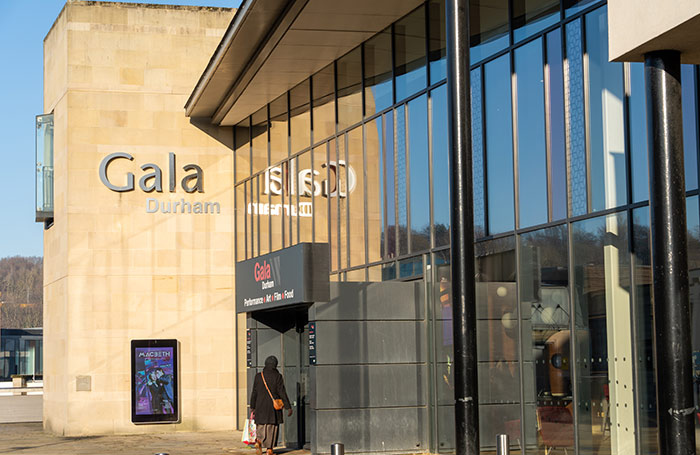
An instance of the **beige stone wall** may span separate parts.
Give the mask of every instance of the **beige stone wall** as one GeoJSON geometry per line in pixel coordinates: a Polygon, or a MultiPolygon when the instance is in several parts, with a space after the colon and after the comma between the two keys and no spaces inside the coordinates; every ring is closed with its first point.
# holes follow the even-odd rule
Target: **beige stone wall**
{"type": "Polygon", "coordinates": [[[234,14],[233,10],[73,1],[68,3],[45,39],[45,112],[55,112],[55,222],[45,233],[45,353],[44,428],[63,435],[233,429],[237,424],[237,409],[245,409],[245,392],[244,323],[237,338],[234,307],[233,182],[230,131],[221,131],[217,140],[190,124],[183,111],[185,102],[234,14]],[[130,339],[175,338],[180,341],[180,388],[181,424],[136,426],[130,422],[130,339]],[[163,202],[218,202],[220,214],[146,213],[147,197],[163,202]],[[127,171],[135,174],[135,191],[113,192],[101,183],[98,172],[101,159],[113,152],[127,152],[135,159],[115,161],[107,174],[116,185],[123,184],[127,171]],[[163,171],[163,193],[145,193],[137,187],[143,172],[140,165],[156,163],[163,171]],[[188,194],[179,186],[188,162],[203,168],[204,193],[188,194]],[[168,153],[176,153],[177,191],[168,192],[168,153]],[[91,376],[91,392],[76,391],[76,376],[91,376]]]}

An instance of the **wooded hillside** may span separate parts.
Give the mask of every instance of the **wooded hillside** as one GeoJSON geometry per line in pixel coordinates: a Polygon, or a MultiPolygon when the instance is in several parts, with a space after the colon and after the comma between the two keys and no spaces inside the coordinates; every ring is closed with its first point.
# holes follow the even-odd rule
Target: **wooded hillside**
{"type": "Polygon", "coordinates": [[[42,327],[43,275],[43,259],[39,257],[26,257],[17,256],[0,259],[0,328],[19,328],[42,327]]]}

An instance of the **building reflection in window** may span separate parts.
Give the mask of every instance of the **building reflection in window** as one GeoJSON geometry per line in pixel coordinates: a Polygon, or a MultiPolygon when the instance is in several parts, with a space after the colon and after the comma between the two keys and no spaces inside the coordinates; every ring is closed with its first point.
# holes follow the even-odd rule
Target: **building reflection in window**
{"type": "Polygon", "coordinates": [[[630,293],[630,272],[627,219],[625,212],[572,223],[574,277],[573,290],[575,309],[574,317],[575,374],[577,393],[575,404],[578,414],[578,431],[579,445],[584,453],[596,454],[619,453],[636,453],[633,362],[630,293]]]}
{"type": "MultiPolygon", "coordinates": [[[[693,383],[696,411],[695,421],[696,435],[700,435],[700,214],[698,196],[694,196],[687,199],[688,261],[690,289],[689,288],[691,311],[692,349],[693,353],[692,364],[693,383]]],[[[700,438],[696,437],[696,451],[700,451],[700,438]]]]}
{"type": "Polygon", "coordinates": [[[568,239],[566,226],[562,225],[525,234],[520,237],[520,290],[521,329],[523,342],[522,353],[525,391],[524,396],[525,435],[528,447],[538,447],[537,453],[546,453],[554,448],[572,450],[574,443],[573,396],[571,377],[570,317],[571,309],[569,294],[568,239]]]}

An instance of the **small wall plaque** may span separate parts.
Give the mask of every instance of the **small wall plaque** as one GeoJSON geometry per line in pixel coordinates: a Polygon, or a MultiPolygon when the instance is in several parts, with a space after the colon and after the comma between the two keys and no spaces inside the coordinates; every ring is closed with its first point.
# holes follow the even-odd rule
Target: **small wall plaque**
{"type": "Polygon", "coordinates": [[[87,375],[78,375],[80,376],[76,376],[76,391],[87,391],[87,392],[91,391],[91,376],[87,375]]]}

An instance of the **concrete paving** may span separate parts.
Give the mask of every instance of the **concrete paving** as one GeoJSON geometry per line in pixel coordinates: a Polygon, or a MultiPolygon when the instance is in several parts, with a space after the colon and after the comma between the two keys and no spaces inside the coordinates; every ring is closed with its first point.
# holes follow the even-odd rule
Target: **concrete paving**
{"type": "MultiPolygon", "coordinates": [[[[44,433],[41,423],[15,423],[13,424],[0,424],[0,454],[33,455],[152,455],[165,452],[171,455],[254,455],[256,451],[241,442],[241,431],[203,432],[182,432],[166,434],[94,436],[84,437],[62,437],[44,433]]],[[[289,455],[308,455],[309,451],[291,451],[280,449],[274,452],[289,455]]]]}

